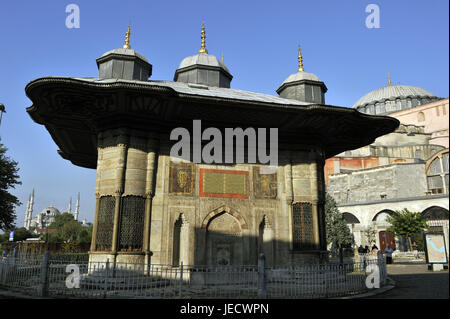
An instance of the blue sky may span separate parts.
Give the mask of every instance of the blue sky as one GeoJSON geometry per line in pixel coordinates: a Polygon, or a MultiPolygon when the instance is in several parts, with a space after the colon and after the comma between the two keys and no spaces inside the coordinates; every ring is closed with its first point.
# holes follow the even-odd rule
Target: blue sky
{"type": "Polygon", "coordinates": [[[183,58],[197,53],[200,46],[201,17],[205,17],[208,52],[219,57],[224,53],[224,61],[233,75],[232,88],[276,95],[275,91],[288,76],[297,71],[297,45],[302,44],[305,71],[316,74],[327,86],[326,103],[351,107],[362,95],[387,84],[387,72],[391,73],[392,83],[422,87],[441,97],[448,97],[449,75],[449,9],[447,0],[420,1],[414,0],[394,0],[382,1],[364,0],[270,1],[146,1],[138,0],[118,1],[87,1],[83,0],[27,1],[1,1],[0,8],[0,101],[7,107],[0,128],[1,141],[9,148],[8,155],[19,163],[22,184],[12,191],[24,204],[17,209],[17,225],[22,226],[27,198],[34,187],[36,193],[34,215],[51,204],[65,212],[71,195],[74,204],[77,192],[81,192],[80,218],[93,222],[95,171],[74,166],[57,154],[57,147],[44,127],[33,122],[24,109],[32,104],[24,92],[25,85],[33,79],[46,76],[96,77],[98,73],[95,60],[105,52],[123,45],[125,31],[130,20],[132,26],[131,47],[146,57],[153,66],[152,80],[173,80],[174,72],[183,58]],[[367,4],[376,3],[380,9],[380,29],[368,29],[365,24],[367,4]],[[73,3],[80,7],[80,29],[66,28],[66,6],[73,3]]]}

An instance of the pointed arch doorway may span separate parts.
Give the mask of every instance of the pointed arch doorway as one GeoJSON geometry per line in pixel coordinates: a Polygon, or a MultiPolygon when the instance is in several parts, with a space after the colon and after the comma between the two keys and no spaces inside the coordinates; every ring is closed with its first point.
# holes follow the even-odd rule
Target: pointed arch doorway
{"type": "Polygon", "coordinates": [[[207,265],[219,266],[236,265],[240,265],[244,264],[245,257],[244,240],[243,231],[248,228],[241,215],[227,206],[223,206],[206,215],[202,226],[206,231],[205,260],[207,265]]]}

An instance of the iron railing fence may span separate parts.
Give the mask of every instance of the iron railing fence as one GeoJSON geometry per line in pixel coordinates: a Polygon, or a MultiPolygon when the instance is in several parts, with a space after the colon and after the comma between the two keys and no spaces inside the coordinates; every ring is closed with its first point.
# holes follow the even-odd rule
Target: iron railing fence
{"type": "Polygon", "coordinates": [[[362,262],[339,264],[335,263],[291,266],[287,267],[265,267],[263,258],[259,260],[259,265],[221,266],[196,266],[148,265],[128,263],[93,262],[58,258],[54,259],[47,255],[40,259],[25,259],[6,257],[0,258],[0,287],[22,291],[31,295],[46,296],[58,298],[156,298],[160,299],[183,298],[326,298],[358,294],[369,290],[367,283],[368,275],[376,276],[382,287],[387,280],[386,265],[383,257],[363,260],[362,262]]]}

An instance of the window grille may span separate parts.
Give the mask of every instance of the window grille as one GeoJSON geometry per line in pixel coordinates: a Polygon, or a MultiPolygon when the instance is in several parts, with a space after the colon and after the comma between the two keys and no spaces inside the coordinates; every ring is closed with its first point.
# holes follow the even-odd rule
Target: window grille
{"type": "Polygon", "coordinates": [[[137,196],[127,196],[122,198],[121,202],[121,206],[119,228],[119,251],[138,251],[142,250],[144,221],[145,205],[145,198],[137,196]]]}
{"type": "Polygon", "coordinates": [[[111,196],[102,196],[99,201],[99,207],[97,224],[96,243],[96,251],[110,251],[112,246],[112,239],[114,220],[115,202],[115,198],[111,196]]]}

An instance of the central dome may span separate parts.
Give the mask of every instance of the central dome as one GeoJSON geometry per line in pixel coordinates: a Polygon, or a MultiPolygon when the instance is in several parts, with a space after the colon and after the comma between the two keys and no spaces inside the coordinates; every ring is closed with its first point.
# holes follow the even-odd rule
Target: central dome
{"type": "Polygon", "coordinates": [[[389,85],[372,91],[371,91],[359,99],[352,107],[355,108],[359,111],[364,113],[376,115],[387,114],[429,103],[439,98],[423,88],[405,85],[389,85]]]}
{"type": "Polygon", "coordinates": [[[178,69],[181,69],[190,67],[196,65],[200,65],[214,67],[219,67],[223,69],[227,72],[230,73],[230,72],[224,63],[217,58],[216,56],[208,54],[209,53],[200,53],[195,55],[184,58],[180,64],[178,69]]]}

